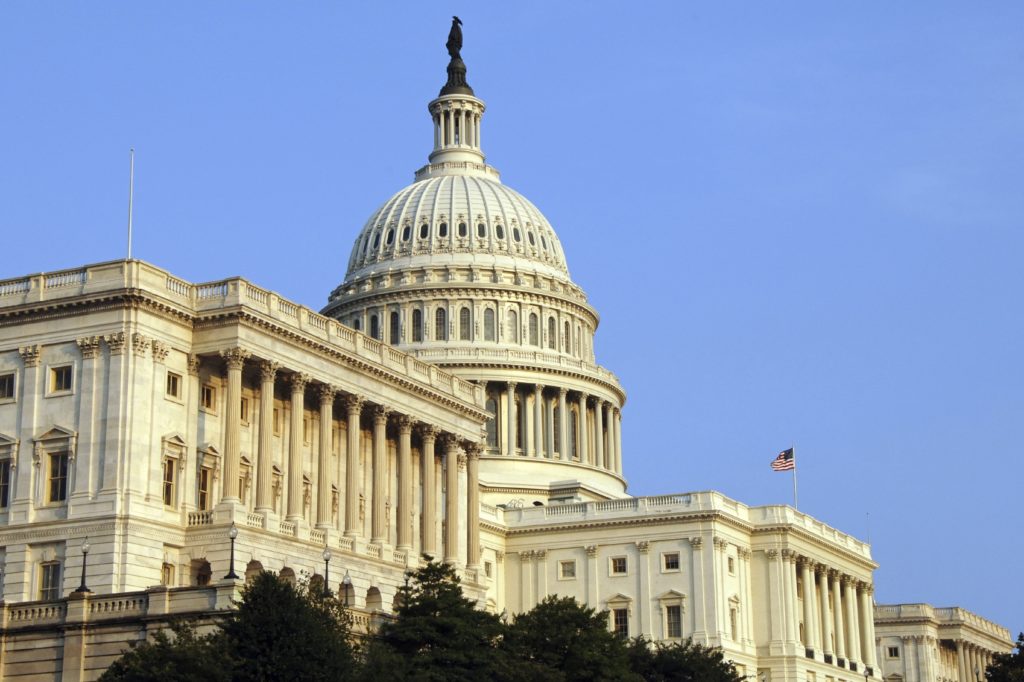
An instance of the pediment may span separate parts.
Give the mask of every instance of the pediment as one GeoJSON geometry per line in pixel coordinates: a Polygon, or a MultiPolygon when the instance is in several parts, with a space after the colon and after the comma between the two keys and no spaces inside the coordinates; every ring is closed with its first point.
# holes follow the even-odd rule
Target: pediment
{"type": "Polygon", "coordinates": [[[658,600],[665,600],[678,599],[680,600],[685,599],[686,595],[674,589],[670,589],[658,596],[658,600]]]}
{"type": "Polygon", "coordinates": [[[165,444],[180,447],[186,447],[186,442],[182,436],[178,433],[172,433],[164,436],[162,440],[165,444]]]}
{"type": "Polygon", "coordinates": [[[2,433],[0,433],[0,448],[15,445],[19,442],[17,440],[2,433]]]}
{"type": "Polygon", "coordinates": [[[57,425],[55,425],[47,431],[34,439],[36,443],[41,443],[54,441],[71,439],[76,437],[76,432],[69,430],[57,425]]]}
{"type": "Polygon", "coordinates": [[[614,604],[627,604],[633,602],[632,598],[628,596],[621,593],[620,593],[608,598],[606,601],[609,605],[614,604]]]}

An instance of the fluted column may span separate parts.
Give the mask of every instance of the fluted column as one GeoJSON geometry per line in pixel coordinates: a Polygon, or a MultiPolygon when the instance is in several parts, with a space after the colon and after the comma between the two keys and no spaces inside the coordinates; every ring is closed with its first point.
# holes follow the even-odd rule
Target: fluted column
{"type": "Polygon", "coordinates": [[[458,450],[458,441],[452,434],[446,434],[441,438],[445,454],[446,493],[445,498],[445,562],[453,565],[457,564],[458,554],[458,450]]]}
{"type": "Polygon", "coordinates": [[[959,680],[959,682],[968,682],[967,671],[965,657],[964,644],[962,640],[956,640],[957,661],[959,680]]]}
{"type": "Polygon", "coordinates": [[[330,385],[324,384],[319,387],[320,409],[320,431],[318,457],[317,484],[317,508],[316,527],[323,529],[331,527],[331,520],[332,497],[331,482],[333,478],[331,474],[331,452],[333,448],[333,407],[334,399],[337,389],[330,385]]]}
{"type": "Polygon", "coordinates": [[[799,563],[803,588],[803,605],[804,633],[803,642],[806,649],[815,649],[816,630],[813,613],[814,593],[813,577],[810,568],[810,562],[805,558],[800,558],[799,563]]]}
{"type": "Polygon", "coordinates": [[[854,661],[861,661],[860,648],[860,642],[857,612],[857,605],[855,600],[854,589],[855,583],[851,577],[845,576],[842,582],[845,589],[846,613],[846,631],[847,635],[846,640],[849,660],[854,661]]]}
{"type": "Polygon", "coordinates": [[[273,510],[273,464],[272,447],[273,429],[274,383],[279,364],[271,361],[262,361],[260,365],[260,375],[261,379],[258,454],[256,490],[256,511],[267,513],[273,510]]]}
{"type": "Polygon", "coordinates": [[[621,433],[622,425],[621,410],[617,409],[615,411],[615,437],[616,459],[616,472],[621,475],[623,473],[621,433]]]}
{"type": "Polygon", "coordinates": [[[483,451],[483,445],[475,442],[467,442],[465,446],[467,457],[467,549],[468,547],[467,566],[473,568],[479,568],[480,543],[479,514],[480,510],[479,489],[479,464],[480,456],[483,451]]]}
{"type": "Polygon", "coordinates": [[[227,365],[227,391],[225,415],[225,450],[224,473],[222,481],[222,502],[239,502],[240,448],[241,398],[242,380],[242,371],[245,359],[250,355],[247,351],[237,347],[220,352],[227,365]]]}
{"type": "Polygon", "coordinates": [[[374,426],[373,436],[372,487],[373,505],[372,503],[371,544],[385,544],[388,539],[388,525],[386,513],[387,486],[386,475],[386,429],[389,410],[383,406],[378,405],[373,408],[374,426]]]}
{"type": "Polygon", "coordinates": [[[570,426],[568,417],[567,398],[567,389],[559,387],[558,391],[559,431],[559,441],[558,445],[560,457],[563,461],[567,461],[571,459],[571,454],[568,447],[568,434],[570,426]]]}
{"type": "Polygon", "coordinates": [[[517,426],[515,400],[516,382],[508,382],[507,387],[507,418],[506,422],[505,455],[515,455],[516,434],[517,426]]]}
{"type": "Polygon", "coordinates": [[[534,456],[539,457],[543,457],[544,428],[543,427],[543,386],[537,383],[534,388],[534,456]]]}
{"type": "Polygon", "coordinates": [[[832,569],[829,573],[831,578],[833,593],[833,617],[836,645],[835,643],[836,656],[843,659],[847,658],[845,642],[843,611],[841,596],[841,585],[839,572],[832,569]]]}
{"type": "Polygon", "coordinates": [[[435,442],[440,430],[432,425],[425,424],[420,427],[420,434],[422,441],[421,463],[422,467],[422,478],[421,539],[421,553],[432,557],[436,557],[436,519],[437,515],[436,496],[436,479],[435,442]]]}
{"type": "Polygon", "coordinates": [[[860,615],[861,643],[863,661],[865,665],[874,668],[876,664],[876,652],[873,622],[873,609],[871,601],[871,585],[862,583],[859,587],[858,592],[860,615]]]}
{"type": "Polygon", "coordinates": [[[607,455],[606,453],[607,465],[607,469],[611,471],[615,471],[617,466],[617,460],[615,436],[615,410],[614,405],[610,403],[606,403],[607,455]]]}
{"type": "Polygon", "coordinates": [[[830,656],[834,653],[833,638],[833,622],[829,605],[829,579],[827,571],[824,566],[819,564],[816,568],[816,572],[820,577],[819,584],[820,604],[821,616],[820,620],[822,627],[822,647],[825,654],[830,656]]]}
{"type": "Polygon", "coordinates": [[[579,446],[579,459],[581,463],[589,463],[590,457],[590,453],[587,436],[588,434],[587,404],[588,398],[587,394],[581,392],[578,401],[578,408],[579,416],[578,420],[579,434],[578,442],[579,446]]]}
{"type": "Polygon", "coordinates": [[[291,389],[291,404],[289,446],[288,481],[287,520],[294,522],[299,521],[303,515],[302,466],[304,399],[305,389],[310,380],[309,376],[299,373],[293,373],[289,378],[291,389]]]}
{"type": "Polygon", "coordinates": [[[401,415],[399,419],[398,478],[398,488],[399,492],[396,516],[397,540],[397,549],[406,551],[412,548],[412,506],[413,492],[411,442],[413,419],[407,415],[401,415]]]}
{"type": "Polygon", "coordinates": [[[360,531],[359,504],[361,492],[360,485],[361,478],[359,468],[361,430],[360,419],[363,402],[361,397],[354,395],[348,395],[344,400],[347,416],[346,486],[345,493],[345,535],[349,537],[357,537],[360,531]]]}
{"type": "Polygon", "coordinates": [[[603,421],[604,403],[600,398],[595,399],[594,412],[595,423],[594,426],[595,435],[594,452],[594,464],[599,467],[607,469],[604,457],[604,434],[603,421]]]}

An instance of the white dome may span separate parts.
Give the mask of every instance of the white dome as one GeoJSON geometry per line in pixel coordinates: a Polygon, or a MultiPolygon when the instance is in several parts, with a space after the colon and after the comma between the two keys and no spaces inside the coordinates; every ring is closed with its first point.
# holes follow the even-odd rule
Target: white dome
{"type": "Polygon", "coordinates": [[[543,214],[528,200],[496,179],[497,173],[488,168],[490,174],[440,174],[426,177],[402,189],[385,202],[369,219],[355,241],[349,261],[346,281],[357,280],[374,273],[398,268],[402,269],[443,262],[526,271],[563,280],[570,279],[564,255],[557,237],[543,214]]]}

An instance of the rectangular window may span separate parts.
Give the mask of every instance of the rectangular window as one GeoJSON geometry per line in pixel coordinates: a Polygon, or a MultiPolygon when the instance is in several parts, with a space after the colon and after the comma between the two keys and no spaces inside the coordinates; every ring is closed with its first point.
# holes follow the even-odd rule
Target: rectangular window
{"type": "Polygon", "coordinates": [[[67,495],[68,453],[64,452],[62,453],[51,453],[49,456],[49,472],[48,503],[65,502],[67,495]]]}
{"type": "Polygon", "coordinates": [[[670,605],[666,607],[666,633],[668,638],[681,638],[682,634],[682,626],[681,605],[670,605]]]}
{"type": "Polygon", "coordinates": [[[40,565],[40,581],[39,600],[55,600],[61,598],[61,566],[59,562],[53,561],[45,562],[40,565]]]}
{"type": "Polygon", "coordinates": [[[169,563],[163,563],[161,571],[161,585],[168,586],[174,586],[174,565],[169,563]]]}
{"type": "Polygon", "coordinates": [[[629,633],[628,622],[628,609],[624,608],[616,608],[611,611],[612,621],[612,629],[613,633],[620,635],[627,638],[629,633]]]}
{"type": "Polygon", "coordinates": [[[50,388],[51,392],[64,392],[72,390],[72,380],[73,374],[71,365],[51,368],[51,375],[50,388]]]}
{"type": "Polygon", "coordinates": [[[304,444],[309,444],[311,441],[311,420],[307,417],[303,417],[303,440],[304,444]]]}
{"type": "Polygon", "coordinates": [[[729,613],[730,623],[730,627],[731,639],[734,641],[738,641],[738,629],[737,608],[731,608],[729,613]]]}
{"type": "Polygon", "coordinates": [[[181,399],[182,379],[181,375],[171,372],[167,372],[166,381],[166,396],[174,398],[181,399]]]}
{"type": "Polygon", "coordinates": [[[15,394],[15,376],[14,372],[0,373],[0,400],[13,399],[15,394]]]}
{"type": "Polygon", "coordinates": [[[728,557],[727,563],[728,569],[729,574],[735,574],[735,559],[732,557],[728,557]]]}
{"type": "Polygon", "coordinates": [[[10,496],[11,470],[12,461],[9,459],[0,461],[0,508],[6,508],[9,506],[10,496]]]}
{"type": "Polygon", "coordinates": [[[612,557],[610,560],[610,569],[612,575],[626,575],[628,566],[626,557],[612,557]]]}
{"type": "Polygon", "coordinates": [[[493,565],[490,561],[486,561],[484,565],[485,573],[485,577],[491,578],[493,571],[493,565]]]}
{"type": "Polygon", "coordinates": [[[899,658],[900,654],[898,647],[889,646],[891,647],[887,647],[887,654],[889,658],[899,658]]]}
{"type": "Polygon", "coordinates": [[[198,479],[198,499],[197,501],[199,510],[208,510],[210,507],[210,494],[211,472],[209,468],[204,467],[200,469],[198,479]]]}
{"type": "Polygon", "coordinates": [[[667,553],[663,554],[663,570],[667,572],[670,571],[678,571],[680,568],[680,558],[679,553],[675,552],[671,553],[667,553]]]}
{"type": "Polygon", "coordinates": [[[249,423],[249,398],[241,398],[240,411],[240,418],[242,423],[247,424],[249,423]]]}
{"type": "Polygon", "coordinates": [[[576,579],[576,564],[575,560],[568,560],[559,562],[560,579],[576,579]]]}
{"type": "Polygon", "coordinates": [[[212,412],[216,410],[216,389],[212,385],[203,385],[201,392],[201,402],[203,409],[207,410],[212,412]]]}
{"type": "Polygon", "coordinates": [[[163,501],[165,506],[170,507],[175,507],[175,481],[176,461],[171,458],[165,458],[163,465],[163,501]]]}
{"type": "Polygon", "coordinates": [[[281,416],[280,409],[275,407],[273,410],[273,435],[280,435],[281,431],[281,416]]]}

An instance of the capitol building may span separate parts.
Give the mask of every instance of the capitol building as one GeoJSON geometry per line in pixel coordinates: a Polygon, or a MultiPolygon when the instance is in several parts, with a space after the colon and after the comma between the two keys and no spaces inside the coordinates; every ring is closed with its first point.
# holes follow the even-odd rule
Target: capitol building
{"type": "Polygon", "coordinates": [[[569,596],[608,613],[610,630],[667,642],[689,639],[721,648],[743,676],[763,681],[974,680],[972,668],[1011,648],[1007,630],[960,609],[875,605],[870,545],[786,505],[751,507],[711,490],[633,498],[623,475],[626,391],[593,350],[599,315],[570,274],[570,258],[542,211],[502,181],[483,153],[485,104],[470,87],[456,47],[444,86],[427,108],[433,123],[432,150],[410,185],[388,197],[354,237],[347,270],[318,311],[238,277],[191,283],[147,261],[119,260],[0,281],[0,563],[3,585],[0,679],[95,679],[128,645],[179,615],[208,616],[236,600],[246,576],[265,568],[287,577],[321,576],[350,603],[357,628],[368,629],[390,614],[406,573],[429,555],[457,566],[467,595],[488,611],[511,614],[530,609],[547,595],[569,596]]]}

